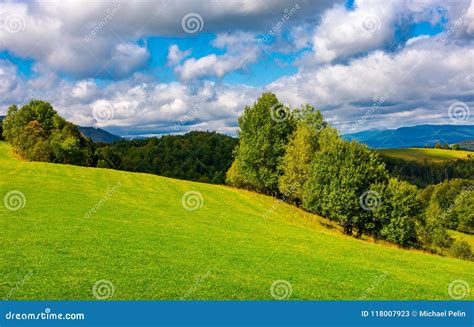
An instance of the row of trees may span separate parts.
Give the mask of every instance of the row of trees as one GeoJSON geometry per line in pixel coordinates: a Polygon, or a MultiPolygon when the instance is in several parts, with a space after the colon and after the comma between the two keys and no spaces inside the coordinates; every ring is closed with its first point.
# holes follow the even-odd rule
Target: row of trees
{"type": "Polygon", "coordinates": [[[417,187],[406,182],[390,177],[384,163],[376,152],[372,151],[366,146],[356,142],[343,140],[336,130],[324,121],[320,112],[308,105],[298,109],[291,110],[281,105],[273,93],[264,93],[252,107],[246,107],[239,121],[239,129],[240,142],[235,151],[235,159],[227,175],[227,182],[232,185],[251,189],[264,193],[278,196],[307,210],[324,216],[340,224],[346,234],[360,236],[366,234],[404,246],[414,246],[419,247],[430,241],[422,236],[432,233],[425,228],[435,229],[445,233],[447,225],[427,225],[422,201],[420,200],[417,187]]]}
{"type": "Polygon", "coordinates": [[[434,148],[438,149],[455,150],[460,150],[460,145],[458,144],[453,144],[451,147],[448,143],[442,144],[439,142],[437,142],[434,147],[434,148]]]}
{"type": "Polygon", "coordinates": [[[19,155],[29,160],[44,161],[87,166],[93,164],[93,145],[91,141],[82,135],[76,126],[60,117],[48,102],[33,100],[19,109],[14,104],[8,108],[7,115],[3,121],[3,137],[12,145],[19,155]]]}

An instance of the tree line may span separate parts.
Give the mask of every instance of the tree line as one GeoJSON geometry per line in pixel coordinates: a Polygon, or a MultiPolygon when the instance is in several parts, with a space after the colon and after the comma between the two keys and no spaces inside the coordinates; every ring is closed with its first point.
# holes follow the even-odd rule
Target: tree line
{"type": "Polygon", "coordinates": [[[213,132],[201,132],[195,131],[182,135],[166,135],[160,138],[151,138],[140,140],[122,140],[109,144],[98,144],[96,152],[97,162],[97,167],[149,173],[175,178],[201,182],[221,184],[225,182],[225,174],[232,162],[232,152],[237,142],[234,138],[213,132]]]}
{"type": "MultiPolygon", "coordinates": [[[[360,237],[365,234],[371,236],[376,240],[381,239],[406,247],[415,247],[433,250],[441,249],[441,253],[450,253],[450,246],[465,248],[465,242],[438,242],[430,236],[437,234],[448,237],[448,228],[454,228],[445,221],[440,221],[439,216],[428,209],[421,200],[419,191],[415,185],[390,176],[385,164],[378,154],[366,146],[355,141],[345,141],[337,131],[326,122],[320,112],[309,105],[305,105],[300,108],[291,109],[280,103],[273,93],[265,93],[251,106],[247,106],[239,120],[239,143],[234,152],[234,161],[227,174],[227,184],[279,197],[308,211],[318,214],[336,222],[341,226],[345,234],[360,237]]],[[[470,256],[470,246],[461,254],[456,252],[459,257],[470,256]]],[[[472,201],[472,197],[467,196],[462,201],[472,201]]],[[[472,225],[472,216],[467,218],[472,225]]]]}

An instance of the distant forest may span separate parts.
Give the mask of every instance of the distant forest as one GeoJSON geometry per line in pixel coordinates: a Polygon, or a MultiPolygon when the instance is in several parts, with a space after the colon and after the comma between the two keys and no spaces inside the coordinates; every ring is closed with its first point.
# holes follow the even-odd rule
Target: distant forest
{"type": "Polygon", "coordinates": [[[233,160],[233,151],[239,140],[213,132],[201,132],[195,131],[182,135],[169,135],[158,138],[152,138],[141,140],[122,140],[109,144],[96,144],[97,148],[95,152],[98,167],[156,174],[168,177],[202,182],[223,184],[225,180],[225,175],[233,160]]]}
{"type": "Polygon", "coordinates": [[[396,158],[391,158],[387,156],[381,155],[381,159],[385,162],[387,170],[391,176],[396,177],[422,188],[448,180],[457,178],[462,179],[474,179],[474,169],[472,168],[474,161],[461,159],[447,161],[445,162],[435,162],[427,160],[423,162],[412,161],[396,158]]]}

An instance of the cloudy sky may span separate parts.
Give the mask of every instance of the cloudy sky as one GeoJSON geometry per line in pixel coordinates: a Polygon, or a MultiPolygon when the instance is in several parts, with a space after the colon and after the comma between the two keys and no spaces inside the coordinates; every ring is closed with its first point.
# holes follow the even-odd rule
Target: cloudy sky
{"type": "Polygon", "coordinates": [[[422,124],[472,124],[474,100],[474,5],[471,0],[319,1],[247,0],[78,1],[2,1],[0,5],[0,114],[4,114],[9,105],[26,103],[31,99],[41,99],[51,102],[61,115],[80,125],[101,127],[124,136],[182,133],[191,130],[214,130],[235,136],[238,117],[246,105],[251,105],[263,91],[273,91],[282,102],[294,106],[309,103],[320,109],[331,123],[344,132],[422,124]]]}

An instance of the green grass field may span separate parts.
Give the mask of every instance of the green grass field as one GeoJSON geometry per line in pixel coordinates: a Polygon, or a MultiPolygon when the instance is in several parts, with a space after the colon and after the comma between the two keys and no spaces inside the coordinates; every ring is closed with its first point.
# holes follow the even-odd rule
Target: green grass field
{"type": "Polygon", "coordinates": [[[426,160],[434,162],[440,162],[457,159],[466,159],[470,157],[474,158],[474,152],[455,150],[451,150],[428,148],[401,148],[399,149],[381,149],[377,151],[386,156],[398,159],[411,160],[418,161],[422,161],[426,160]]]}
{"type": "MultiPolygon", "coordinates": [[[[366,241],[344,236],[325,219],[307,213],[269,197],[227,187],[177,180],[151,175],[81,167],[22,161],[13,158],[9,147],[0,141],[0,193],[2,202],[10,191],[19,191],[26,199],[19,205],[10,201],[9,206],[20,210],[12,211],[0,204],[0,245],[0,297],[11,299],[93,299],[93,285],[100,280],[110,281],[114,288],[112,299],[272,299],[271,286],[275,281],[284,280],[283,289],[291,299],[449,299],[448,286],[453,280],[462,280],[474,286],[474,263],[366,241]],[[190,191],[199,192],[204,200],[194,211],[185,210],[182,203],[183,194],[190,191]]],[[[474,299],[473,292],[464,299],[474,299]]]]}

